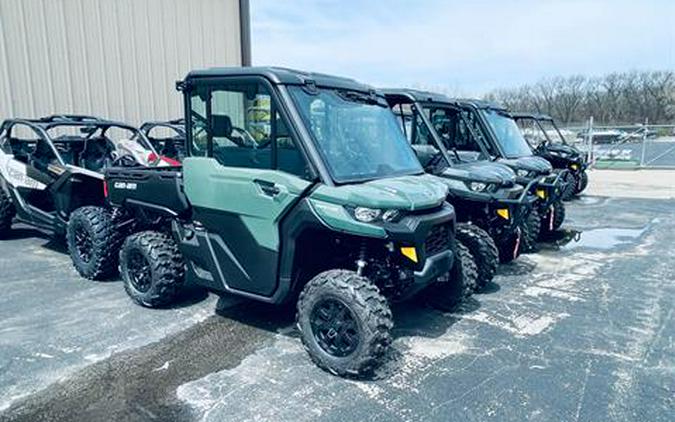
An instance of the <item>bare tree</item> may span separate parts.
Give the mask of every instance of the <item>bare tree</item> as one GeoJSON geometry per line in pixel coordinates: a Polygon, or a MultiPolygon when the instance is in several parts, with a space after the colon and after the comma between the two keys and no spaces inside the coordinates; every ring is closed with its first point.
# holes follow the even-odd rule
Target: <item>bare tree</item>
{"type": "Polygon", "coordinates": [[[525,85],[512,89],[498,89],[488,94],[485,98],[502,104],[512,110],[544,112],[551,115],[565,124],[580,123],[592,115],[599,124],[629,124],[647,121],[651,123],[672,123],[675,119],[675,72],[669,71],[612,73],[601,77],[590,78],[579,75],[568,77],[557,77],[544,79],[533,85],[525,85]]]}

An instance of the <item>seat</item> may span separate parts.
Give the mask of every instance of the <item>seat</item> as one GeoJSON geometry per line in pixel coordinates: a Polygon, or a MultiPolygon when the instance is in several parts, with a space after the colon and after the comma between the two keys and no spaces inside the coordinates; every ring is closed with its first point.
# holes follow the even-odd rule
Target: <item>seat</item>
{"type": "Polygon", "coordinates": [[[85,145],[83,150],[80,154],[80,165],[89,170],[99,172],[111,163],[110,148],[108,141],[104,138],[92,138],[85,141],[85,145]]]}
{"type": "Polygon", "coordinates": [[[212,136],[215,138],[226,138],[230,139],[232,134],[232,123],[230,117],[226,115],[217,115],[215,114],[211,116],[211,126],[212,136]]]}
{"type": "Polygon", "coordinates": [[[56,157],[54,153],[47,142],[41,139],[37,141],[35,150],[30,157],[30,165],[36,169],[42,172],[47,172],[48,166],[52,163],[56,161],[56,157]]]}

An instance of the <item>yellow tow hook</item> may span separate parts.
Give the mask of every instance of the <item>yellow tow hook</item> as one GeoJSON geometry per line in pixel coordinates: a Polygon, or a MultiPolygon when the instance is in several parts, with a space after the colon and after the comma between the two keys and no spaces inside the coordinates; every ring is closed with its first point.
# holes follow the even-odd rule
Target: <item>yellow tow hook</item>
{"type": "Polygon", "coordinates": [[[416,249],[415,247],[401,247],[400,249],[402,254],[415,263],[418,263],[418,258],[417,254],[416,249]]]}
{"type": "Polygon", "coordinates": [[[505,209],[497,209],[496,211],[499,216],[507,220],[510,218],[510,213],[508,208],[503,208],[505,209]]]}

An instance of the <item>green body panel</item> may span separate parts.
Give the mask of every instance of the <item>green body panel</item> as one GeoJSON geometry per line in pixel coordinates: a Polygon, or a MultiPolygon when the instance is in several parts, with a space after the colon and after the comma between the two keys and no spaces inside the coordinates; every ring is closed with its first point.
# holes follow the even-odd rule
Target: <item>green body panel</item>
{"type": "Polygon", "coordinates": [[[309,200],[312,209],[321,220],[321,221],[333,230],[360,236],[386,238],[386,231],[378,225],[360,222],[354,219],[343,206],[314,199],[309,200]]]}
{"type": "Polygon", "coordinates": [[[227,167],[221,165],[214,158],[190,157],[183,161],[184,190],[191,204],[196,207],[227,212],[238,216],[260,246],[276,251],[279,251],[279,233],[278,220],[311,183],[291,174],[273,170],[227,167]],[[273,197],[265,194],[255,180],[273,183],[281,191],[273,197]]]}
{"type": "Polygon", "coordinates": [[[346,206],[357,206],[384,209],[393,209],[416,210],[431,208],[442,204],[447,195],[448,190],[444,183],[433,176],[425,174],[419,175],[380,179],[357,184],[334,186],[321,185],[310,194],[312,199],[323,202],[346,206]]]}

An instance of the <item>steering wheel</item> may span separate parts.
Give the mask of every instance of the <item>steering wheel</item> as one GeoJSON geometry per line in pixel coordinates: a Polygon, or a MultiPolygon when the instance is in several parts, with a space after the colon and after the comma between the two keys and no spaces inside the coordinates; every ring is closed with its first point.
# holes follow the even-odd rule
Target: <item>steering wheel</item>
{"type": "Polygon", "coordinates": [[[140,165],[136,159],[130,154],[123,154],[117,157],[112,160],[111,166],[116,167],[134,167],[140,165]]]}

